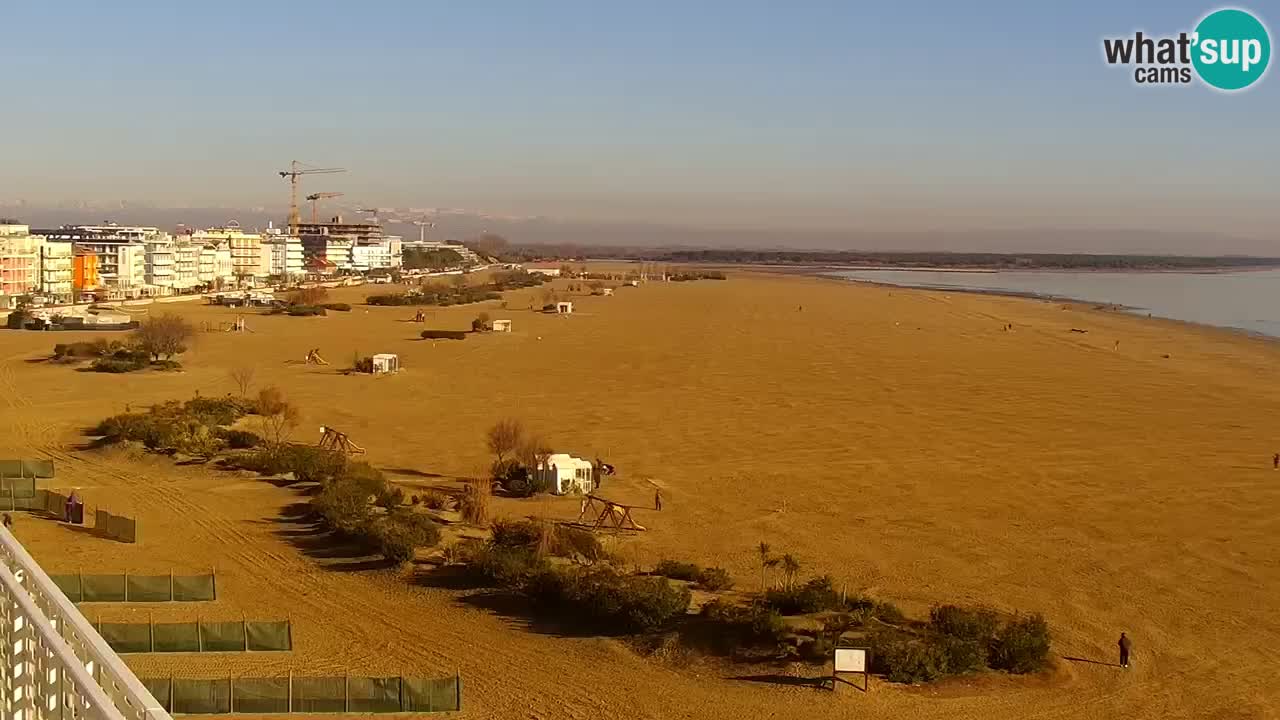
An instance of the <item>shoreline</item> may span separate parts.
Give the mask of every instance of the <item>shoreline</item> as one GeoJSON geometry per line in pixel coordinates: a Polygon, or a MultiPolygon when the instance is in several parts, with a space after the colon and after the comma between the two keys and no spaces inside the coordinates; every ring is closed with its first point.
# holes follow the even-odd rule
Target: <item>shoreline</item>
{"type": "Polygon", "coordinates": [[[1241,337],[1273,343],[1280,342],[1280,337],[1245,328],[1211,324],[1151,314],[1142,315],[1139,308],[1113,303],[1024,291],[974,288],[962,288],[897,284],[859,278],[842,277],[825,272],[810,271],[796,274],[839,282],[847,282],[883,288],[939,293],[961,293],[973,295],[1010,298],[1068,305],[1084,311],[1118,313],[1142,321],[1155,321],[1175,324],[1182,327],[1227,334],[1232,337],[1241,337]]]}

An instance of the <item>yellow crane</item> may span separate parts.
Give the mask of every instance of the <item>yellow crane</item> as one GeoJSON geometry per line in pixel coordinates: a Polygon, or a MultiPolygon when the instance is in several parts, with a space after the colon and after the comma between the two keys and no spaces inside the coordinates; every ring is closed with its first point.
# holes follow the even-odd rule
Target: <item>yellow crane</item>
{"type": "Polygon", "coordinates": [[[289,229],[291,234],[296,235],[300,221],[298,206],[298,180],[301,175],[320,174],[328,174],[346,172],[345,168],[321,168],[309,167],[295,160],[291,162],[290,171],[279,171],[279,176],[283,178],[290,178],[291,192],[289,222],[289,229]]]}
{"type": "Polygon", "coordinates": [[[306,200],[311,202],[311,215],[313,224],[317,222],[317,200],[333,198],[344,196],[344,192],[318,192],[306,196],[306,200]]]}

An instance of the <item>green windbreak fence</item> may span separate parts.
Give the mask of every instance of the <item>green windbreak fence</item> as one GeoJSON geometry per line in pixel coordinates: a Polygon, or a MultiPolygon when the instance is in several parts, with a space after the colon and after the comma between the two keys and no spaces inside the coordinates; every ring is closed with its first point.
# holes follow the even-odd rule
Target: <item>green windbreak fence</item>
{"type": "Polygon", "coordinates": [[[51,574],[52,580],[72,602],[130,602],[142,603],[165,602],[193,602],[212,601],[216,599],[216,579],[214,574],[198,575],[165,575],[155,576],[126,574],[122,575],[78,574],[51,574]]]}
{"type": "Polygon", "coordinates": [[[352,714],[454,712],[461,710],[461,680],[459,676],[434,679],[391,677],[289,677],[271,678],[174,679],[170,678],[142,679],[143,684],[168,712],[175,714],[207,714],[348,713],[352,714]]]}
{"type": "Polygon", "coordinates": [[[29,478],[54,478],[54,466],[52,460],[14,459],[1,459],[0,464],[0,478],[24,477],[29,478]]]}
{"type": "Polygon", "coordinates": [[[113,650],[121,654],[186,652],[190,653],[211,652],[255,652],[288,651],[292,649],[291,626],[288,621],[242,621],[217,622],[141,623],[101,622],[94,624],[99,633],[113,650]]]}

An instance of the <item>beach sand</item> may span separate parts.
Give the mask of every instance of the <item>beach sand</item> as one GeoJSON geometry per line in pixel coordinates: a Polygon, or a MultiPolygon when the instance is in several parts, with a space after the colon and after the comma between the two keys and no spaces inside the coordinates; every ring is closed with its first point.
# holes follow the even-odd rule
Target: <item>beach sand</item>
{"type": "MultiPolygon", "coordinates": [[[[365,308],[318,318],[246,315],[250,333],[200,333],[179,372],[102,376],[44,362],[54,343],[96,337],[93,333],[0,332],[0,456],[53,458],[58,489],[78,487],[90,505],[138,517],[140,544],[126,545],[22,514],[15,530],[49,572],[166,572],[216,568],[220,598],[214,603],[167,606],[83,606],[89,618],[289,618],[295,628],[293,653],[129,657],[139,674],[203,676],[335,673],[464,677],[465,718],[599,718],[1273,718],[1280,717],[1280,474],[1271,470],[1280,390],[1274,379],[1280,344],[1245,335],[1025,299],[873,287],[820,278],[734,273],[729,280],[622,288],[612,297],[577,297],[572,317],[528,312],[535,290],[510,293],[508,311],[495,304],[431,310],[427,327],[465,330],[480,309],[514,321],[513,333],[423,342],[411,308],[365,308]],[[630,562],[646,565],[668,557],[727,567],[746,590],[760,582],[754,546],[762,540],[801,559],[804,574],[823,572],[920,615],[937,602],[988,603],[1004,611],[1041,611],[1053,628],[1057,669],[1032,679],[989,675],[918,689],[873,681],[871,693],[818,691],[760,677],[733,680],[734,668],[711,663],[676,668],[637,654],[620,640],[560,636],[491,601],[335,556],[294,519],[307,497],[250,476],[133,452],[80,450],[81,429],[111,414],[165,400],[235,392],[230,369],[256,366],[255,386],[278,385],[304,410],[295,438],[314,443],[320,425],[336,426],[367,450],[366,459],[408,487],[451,486],[488,466],[483,434],[498,418],[517,417],[544,433],[557,450],[611,462],[620,472],[600,489],[606,497],[644,505],[661,486],[664,510],[635,513],[649,531],[608,543],[630,562]],[[339,375],[356,353],[398,352],[405,371],[389,378],[339,375]],[[1121,629],[1135,640],[1134,666],[1126,672],[1112,666],[1121,629]],[[311,347],[320,347],[330,367],[296,365],[311,347]]],[[[572,497],[497,501],[500,514],[574,517],[578,504],[572,497]]],[[[179,302],[166,308],[199,323],[231,322],[238,311],[179,302]]],[[[380,287],[336,290],[332,300],[357,302],[380,287]]],[[[824,668],[795,666],[777,673],[820,677],[824,668]]]]}

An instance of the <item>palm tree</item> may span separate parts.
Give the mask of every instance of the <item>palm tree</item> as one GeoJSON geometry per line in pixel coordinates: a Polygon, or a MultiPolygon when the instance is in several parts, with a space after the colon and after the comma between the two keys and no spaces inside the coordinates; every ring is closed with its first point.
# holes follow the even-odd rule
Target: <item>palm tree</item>
{"type": "Polygon", "coordinates": [[[785,554],[781,560],[785,581],[785,587],[789,590],[793,588],[795,577],[801,567],[799,562],[790,554],[785,554]]]}
{"type": "MultiPolygon", "coordinates": [[[[771,553],[771,547],[765,542],[761,541],[757,548],[761,564],[761,592],[763,593],[765,589],[766,577],[766,568],[770,567],[771,553]]],[[[775,559],[774,564],[777,564],[775,559]]]]}

